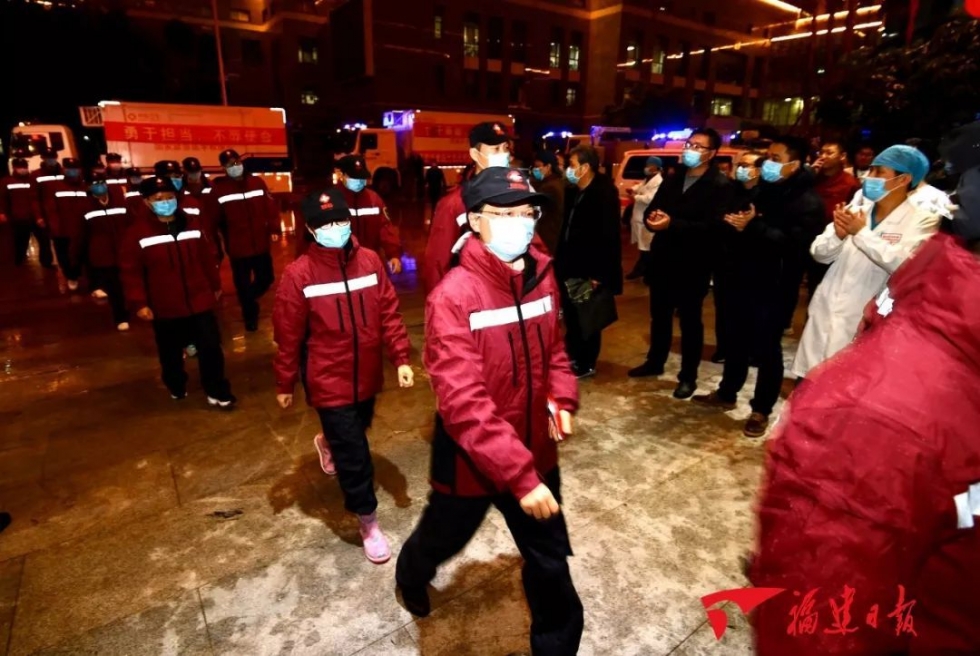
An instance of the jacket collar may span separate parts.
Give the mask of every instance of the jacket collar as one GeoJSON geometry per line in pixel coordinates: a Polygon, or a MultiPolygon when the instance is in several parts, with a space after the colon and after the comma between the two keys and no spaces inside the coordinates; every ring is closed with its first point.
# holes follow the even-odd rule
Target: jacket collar
{"type": "MultiPolygon", "coordinates": [[[[524,294],[524,273],[513,269],[496,257],[482,242],[476,234],[467,240],[461,252],[460,265],[483,280],[489,285],[511,294],[516,290],[521,298],[524,294]]],[[[530,257],[535,261],[536,269],[536,280],[541,280],[546,274],[548,269],[551,265],[552,259],[532,245],[525,257],[530,257]]]]}
{"type": "Polygon", "coordinates": [[[348,244],[342,248],[325,248],[314,241],[308,249],[307,254],[314,262],[321,264],[330,268],[339,269],[353,260],[360,249],[360,246],[356,238],[352,235],[348,244]]]}

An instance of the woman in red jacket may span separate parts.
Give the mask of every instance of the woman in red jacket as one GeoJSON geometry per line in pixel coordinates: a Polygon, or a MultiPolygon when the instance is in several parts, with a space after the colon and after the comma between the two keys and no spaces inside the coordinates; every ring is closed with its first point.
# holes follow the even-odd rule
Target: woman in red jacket
{"type": "Polygon", "coordinates": [[[374,414],[375,398],[383,386],[383,349],[397,368],[400,387],[413,386],[413,371],[409,364],[410,344],[399,310],[396,292],[378,255],[351,238],[351,215],[342,192],[336,188],[306,197],[302,206],[307,228],[317,241],[306,253],[286,268],[278,288],[273,313],[274,339],[279,348],[274,361],[279,406],[286,408],[292,404],[295,383],[302,378],[308,403],[318,411],[323,430],[314,440],[323,471],[329,475],[337,474],[348,511],[358,514],[365,555],[371,562],[381,564],[390,559],[390,547],[378,524],[371,457],[366,434],[374,414]]]}
{"type": "Polygon", "coordinates": [[[424,361],[437,399],[438,412],[432,454],[432,495],[419,524],[400,552],[396,577],[407,610],[422,617],[431,611],[427,589],[439,565],[460,551],[479,528],[491,504],[503,515],[524,559],[523,582],[532,617],[531,642],[535,656],[565,656],[577,653],[583,627],[583,609],[571,579],[566,559],[571,553],[566,524],[560,512],[560,480],[556,442],[571,431],[571,415],[577,408],[577,386],[559,329],[558,311],[560,300],[550,258],[531,244],[540,206],[548,198],[533,191],[525,175],[517,169],[497,167],[485,169],[464,187],[463,195],[473,236],[463,246],[459,266],[451,270],[427,299],[424,361]]]}
{"type": "Polygon", "coordinates": [[[82,240],[85,259],[89,268],[90,285],[93,289],[92,296],[97,299],[107,299],[111,308],[114,322],[119,331],[129,331],[129,317],[120,275],[120,255],[130,220],[122,196],[110,194],[106,173],[91,172],[88,178],[89,207],[84,216],[85,221],[82,240]]]}

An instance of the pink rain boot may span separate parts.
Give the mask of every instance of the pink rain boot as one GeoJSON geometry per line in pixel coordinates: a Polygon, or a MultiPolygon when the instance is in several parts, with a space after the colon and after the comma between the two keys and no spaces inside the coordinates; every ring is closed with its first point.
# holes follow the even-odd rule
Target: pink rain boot
{"type": "Polygon", "coordinates": [[[381,530],[378,523],[376,513],[369,515],[359,515],[360,530],[360,534],[362,538],[364,551],[368,560],[376,564],[381,564],[387,562],[391,556],[391,551],[387,539],[381,530]]]}
{"type": "Polygon", "coordinates": [[[320,464],[322,471],[326,474],[332,476],[336,475],[336,468],[333,461],[331,452],[323,434],[321,433],[315,436],[314,441],[314,445],[319,456],[320,464]]]}

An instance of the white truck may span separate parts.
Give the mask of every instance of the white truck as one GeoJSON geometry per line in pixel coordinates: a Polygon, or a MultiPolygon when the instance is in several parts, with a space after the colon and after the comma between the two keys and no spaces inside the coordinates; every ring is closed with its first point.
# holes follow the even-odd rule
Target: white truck
{"type": "Polygon", "coordinates": [[[434,163],[449,172],[460,171],[471,162],[469,155],[469,132],[472,127],[483,122],[497,122],[504,126],[510,135],[514,135],[514,118],[508,115],[462,113],[420,110],[387,111],[383,117],[383,128],[363,128],[358,131],[352,152],[363,156],[372,175],[374,187],[383,193],[400,185],[401,173],[412,155],[417,154],[424,160],[426,167],[434,163]]]}

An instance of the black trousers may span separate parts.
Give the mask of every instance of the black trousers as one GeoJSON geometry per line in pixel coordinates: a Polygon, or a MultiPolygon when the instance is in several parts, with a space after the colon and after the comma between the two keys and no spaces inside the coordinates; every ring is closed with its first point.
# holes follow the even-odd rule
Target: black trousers
{"type": "Polygon", "coordinates": [[[783,273],[780,283],[781,310],[782,314],[781,320],[784,329],[792,327],[794,315],[799,301],[800,291],[810,259],[808,254],[807,257],[784,258],[783,273]]]}
{"type": "Polygon", "coordinates": [[[40,263],[47,268],[53,264],[53,256],[49,237],[46,229],[38,226],[33,219],[29,221],[11,221],[13,235],[14,253],[14,261],[17,266],[22,265],[26,259],[31,237],[33,235],[37,243],[40,263]]]}
{"type": "Polygon", "coordinates": [[[682,366],[678,378],[680,382],[696,383],[704,343],[703,304],[709,290],[711,276],[707,273],[700,273],[694,278],[679,279],[658,275],[650,275],[650,289],[651,343],[646,360],[653,365],[663,367],[667,361],[673,338],[673,318],[675,311],[679,314],[680,321],[682,366]]]}
{"type": "Polygon", "coordinates": [[[732,287],[735,282],[733,278],[733,272],[729,266],[720,266],[714,271],[712,292],[715,310],[716,353],[727,356],[733,336],[733,323],[737,318],[739,309],[732,301],[733,292],[732,287]]]}
{"type": "Polygon", "coordinates": [[[563,313],[566,331],[565,336],[565,343],[566,351],[575,368],[580,371],[595,369],[601,349],[601,330],[588,337],[583,337],[581,328],[579,324],[577,312],[571,300],[564,293],[564,285],[562,284],[562,297],[563,313]]]}
{"type": "MultiPolygon", "coordinates": [[[[531,648],[533,656],[572,656],[577,653],[584,625],[582,604],[573,584],[566,559],[572,555],[564,515],[557,515],[545,521],[537,520],[522,510],[517,499],[509,494],[490,497],[457,497],[433,491],[419,524],[403,546],[397,562],[396,580],[402,587],[425,587],[434,579],[438,566],[461,551],[479,528],[490,506],[495,506],[502,514],[524,560],[522,575],[524,591],[531,614],[531,648]]],[[[557,467],[545,478],[556,499],[560,501],[560,474],[557,467]]]]}
{"type": "Polygon", "coordinates": [[[723,377],[718,390],[719,398],[734,403],[748,376],[750,358],[754,357],[758,364],[758,373],[754,396],[751,402],[752,410],[767,416],[771,413],[780,393],[784,372],[784,367],[781,340],[784,327],[784,316],[780,288],[773,286],[771,281],[740,281],[733,286],[730,302],[733,309],[731,339],[724,367],[723,377]]]}
{"type": "Polygon", "coordinates": [[[360,515],[369,515],[375,511],[378,505],[374,489],[374,469],[366,434],[373,420],[375,405],[375,397],[356,404],[334,408],[317,408],[324,436],[329,446],[337,471],[338,480],[345,499],[345,508],[350,512],[360,515]]]}
{"type": "Polygon", "coordinates": [[[121,279],[119,267],[89,267],[90,286],[93,290],[102,289],[108,296],[108,301],[112,311],[113,320],[116,325],[129,321],[129,314],[127,309],[121,279]]]}
{"type": "Polygon", "coordinates": [[[81,276],[81,264],[73,253],[73,246],[71,237],[53,237],[54,249],[57,259],[58,264],[65,278],[70,281],[78,281],[81,276]]]}
{"type": "Polygon", "coordinates": [[[154,319],[153,325],[162,373],[162,380],[173,395],[182,396],[186,390],[187,375],[184,366],[184,347],[191,342],[198,348],[198,364],[202,388],[209,397],[224,400],[231,394],[230,385],[224,375],[224,360],[219,326],[213,310],[202,313],[173,319],[154,319]]]}
{"type": "Polygon", "coordinates": [[[242,309],[243,317],[246,322],[257,322],[259,317],[259,308],[258,299],[268,291],[274,281],[273,259],[270,252],[243,258],[231,258],[231,265],[234,283],[239,301],[242,309]]]}

